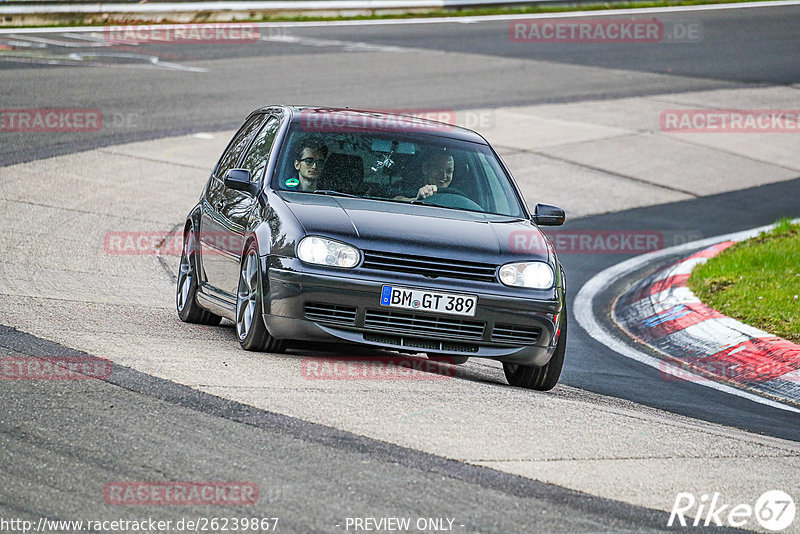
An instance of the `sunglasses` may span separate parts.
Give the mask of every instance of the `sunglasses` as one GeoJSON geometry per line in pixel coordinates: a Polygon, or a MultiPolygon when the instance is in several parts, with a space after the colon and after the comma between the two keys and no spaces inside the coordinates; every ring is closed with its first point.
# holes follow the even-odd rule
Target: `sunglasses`
{"type": "Polygon", "coordinates": [[[309,157],[308,158],[304,158],[299,160],[300,162],[304,163],[308,166],[316,165],[318,166],[322,166],[326,160],[322,159],[316,159],[309,157]]]}

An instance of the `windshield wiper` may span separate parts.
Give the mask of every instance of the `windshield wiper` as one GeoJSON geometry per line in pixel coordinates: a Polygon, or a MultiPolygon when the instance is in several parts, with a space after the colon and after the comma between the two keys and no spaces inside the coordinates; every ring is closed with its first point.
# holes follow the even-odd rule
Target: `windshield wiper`
{"type": "Polygon", "coordinates": [[[326,189],[318,189],[313,191],[313,193],[334,196],[342,196],[352,198],[362,198],[360,196],[334,190],[326,189]]]}

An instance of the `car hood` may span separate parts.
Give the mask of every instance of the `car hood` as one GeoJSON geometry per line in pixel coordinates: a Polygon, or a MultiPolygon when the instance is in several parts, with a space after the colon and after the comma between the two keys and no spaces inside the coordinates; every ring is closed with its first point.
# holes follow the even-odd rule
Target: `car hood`
{"type": "Polygon", "coordinates": [[[319,194],[283,193],[281,196],[300,223],[307,235],[320,235],[338,239],[363,249],[457,259],[463,259],[466,254],[473,260],[500,264],[516,259],[550,261],[551,245],[539,228],[527,220],[488,214],[404,203],[323,195],[319,194]]]}

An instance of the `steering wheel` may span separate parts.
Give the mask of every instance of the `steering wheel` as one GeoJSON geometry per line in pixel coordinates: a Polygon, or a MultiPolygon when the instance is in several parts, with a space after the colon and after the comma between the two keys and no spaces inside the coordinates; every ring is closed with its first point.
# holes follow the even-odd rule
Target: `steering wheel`
{"type": "Polygon", "coordinates": [[[482,207],[471,199],[463,192],[451,186],[425,199],[427,203],[444,207],[461,209],[465,209],[477,211],[484,211],[482,207]]]}

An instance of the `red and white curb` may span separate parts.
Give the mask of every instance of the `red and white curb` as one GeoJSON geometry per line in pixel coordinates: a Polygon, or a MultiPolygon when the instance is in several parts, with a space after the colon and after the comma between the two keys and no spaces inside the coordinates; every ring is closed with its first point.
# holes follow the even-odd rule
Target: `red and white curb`
{"type": "Polygon", "coordinates": [[[613,310],[614,320],[634,338],[664,353],[666,357],[660,369],[664,379],[711,380],[720,381],[800,406],[800,346],[726,316],[701,302],[687,286],[687,280],[694,267],[705,262],[735,243],[730,240],[726,240],[698,252],[640,281],[618,299],[613,310]]]}
{"type": "Polygon", "coordinates": [[[594,277],[582,287],[574,301],[574,314],[579,324],[593,337],[618,353],[656,368],[665,380],[685,380],[774,407],[800,413],[800,346],[727,317],[701,302],[685,285],[695,265],[706,261],[734,243],[758,235],[772,226],[765,227],[693,242],[635,257],[608,268],[594,277]],[[694,251],[700,247],[708,247],[639,281],[616,301],[613,312],[614,320],[635,339],[653,348],[661,357],[646,353],[615,337],[602,326],[595,312],[594,300],[598,294],[618,279],[664,257],[694,251]]]}

